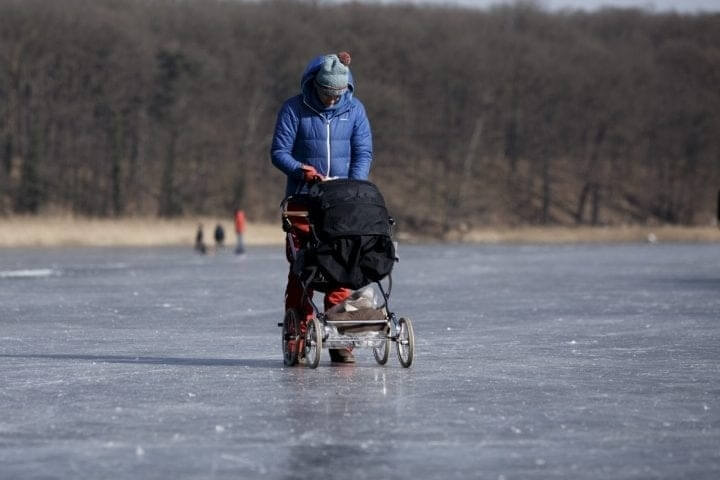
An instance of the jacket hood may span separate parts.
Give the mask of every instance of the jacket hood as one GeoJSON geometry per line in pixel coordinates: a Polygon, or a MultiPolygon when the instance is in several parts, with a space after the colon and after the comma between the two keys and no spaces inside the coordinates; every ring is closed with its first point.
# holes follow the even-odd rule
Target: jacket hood
{"type": "MultiPolygon", "coordinates": [[[[323,59],[325,55],[321,55],[312,59],[308,64],[302,76],[300,85],[301,91],[306,101],[312,101],[313,96],[312,94],[313,80],[323,63],[323,59]]],[[[354,88],[354,81],[352,71],[349,69],[348,76],[348,88],[341,101],[341,104],[345,104],[352,99],[354,88]]]]}

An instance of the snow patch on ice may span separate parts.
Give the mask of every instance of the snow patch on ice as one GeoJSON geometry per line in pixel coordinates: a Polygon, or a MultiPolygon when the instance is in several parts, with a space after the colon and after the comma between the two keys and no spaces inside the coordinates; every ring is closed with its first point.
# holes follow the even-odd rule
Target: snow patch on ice
{"type": "Polygon", "coordinates": [[[53,269],[42,268],[44,269],[32,269],[12,270],[0,271],[0,278],[30,278],[47,277],[55,275],[59,275],[59,272],[53,269]]]}

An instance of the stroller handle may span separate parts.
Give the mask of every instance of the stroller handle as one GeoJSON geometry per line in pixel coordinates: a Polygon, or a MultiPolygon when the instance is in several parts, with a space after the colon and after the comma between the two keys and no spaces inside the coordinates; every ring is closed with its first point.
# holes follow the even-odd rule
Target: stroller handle
{"type": "Polygon", "coordinates": [[[301,208],[306,206],[306,196],[289,196],[282,200],[280,207],[282,217],[288,217],[292,216],[297,217],[309,217],[309,212],[307,208],[303,209],[301,208]],[[289,209],[290,205],[293,209],[289,209]],[[296,208],[299,206],[300,208],[296,208]]]}
{"type": "Polygon", "coordinates": [[[307,217],[309,216],[309,212],[307,211],[283,211],[282,214],[283,217],[307,217]]]}

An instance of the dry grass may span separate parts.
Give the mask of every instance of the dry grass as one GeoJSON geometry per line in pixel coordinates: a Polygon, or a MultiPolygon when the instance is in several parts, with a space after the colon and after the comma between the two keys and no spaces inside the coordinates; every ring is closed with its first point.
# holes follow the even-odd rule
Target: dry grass
{"type": "MultiPolygon", "coordinates": [[[[0,217],[0,247],[13,247],[90,246],[193,246],[198,224],[202,223],[204,227],[204,236],[206,244],[212,244],[215,225],[221,223],[225,231],[225,240],[227,245],[233,245],[236,240],[232,220],[208,217],[204,218],[188,218],[168,220],[151,218],[92,219],[64,216],[49,216],[45,217],[0,217]]],[[[248,224],[244,238],[246,245],[273,244],[280,244],[285,240],[278,221],[277,225],[261,224],[248,224]]]]}
{"type": "Polygon", "coordinates": [[[714,226],[700,227],[652,226],[579,227],[519,227],[513,228],[503,227],[471,230],[467,232],[457,232],[447,236],[445,240],[466,243],[510,244],[523,243],[555,244],[568,243],[606,243],[639,242],[659,243],[666,242],[713,243],[720,242],[720,229],[714,226]]]}
{"type": "MultiPolygon", "coordinates": [[[[94,219],[65,216],[50,216],[30,217],[14,216],[0,218],[0,247],[120,246],[192,246],[198,223],[203,223],[206,243],[212,243],[212,234],[216,224],[221,223],[225,229],[227,245],[235,244],[234,226],[231,220],[210,217],[167,220],[152,218],[94,219]]],[[[675,242],[720,243],[720,231],[717,227],[623,226],[617,227],[501,227],[449,233],[443,240],[450,242],[496,244],[540,243],[544,244],[563,243],[675,242]]],[[[276,245],[284,242],[284,236],[279,224],[248,224],[244,240],[247,245],[276,245]]],[[[434,241],[430,238],[400,233],[399,241],[411,242],[434,241]]]]}

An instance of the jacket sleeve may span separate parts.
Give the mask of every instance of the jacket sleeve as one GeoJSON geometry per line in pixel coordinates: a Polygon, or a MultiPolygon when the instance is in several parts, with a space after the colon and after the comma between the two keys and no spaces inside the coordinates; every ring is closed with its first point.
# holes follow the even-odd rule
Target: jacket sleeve
{"type": "Polygon", "coordinates": [[[302,163],[297,161],[292,155],[293,148],[298,127],[298,117],[291,104],[291,101],[287,101],[283,106],[278,114],[271,147],[271,158],[272,164],[288,176],[298,179],[302,178],[302,163]]]}
{"type": "Polygon", "coordinates": [[[351,159],[348,177],[352,179],[367,180],[368,178],[373,156],[371,127],[364,108],[361,102],[357,100],[357,111],[351,139],[351,159]]]}

